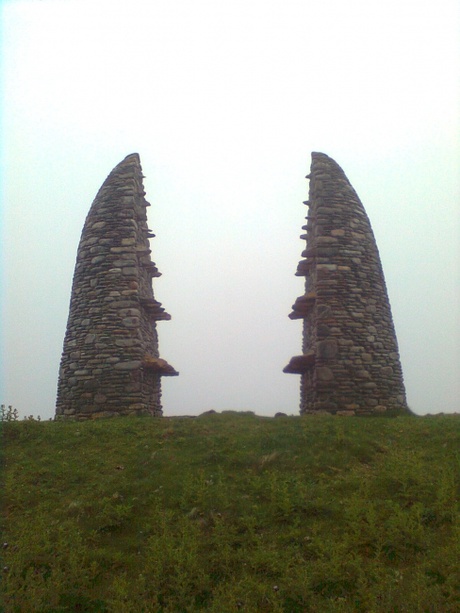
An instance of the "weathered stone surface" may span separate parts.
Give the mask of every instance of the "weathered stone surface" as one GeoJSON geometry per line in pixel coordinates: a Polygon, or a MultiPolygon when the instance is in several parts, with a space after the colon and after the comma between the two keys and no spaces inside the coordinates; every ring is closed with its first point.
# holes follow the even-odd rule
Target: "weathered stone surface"
{"type": "Polygon", "coordinates": [[[316,368],[316,373],[315,373],[318,379],[322,381],[330,381],[334,379],[334,373],[329,367],[323,366],[316,368]]]}
{"type": "Polygon", "coordinates": [[[69,315],[59,375],[56,414],[58,418],[85,419],[134,414],[161,415],[161,376],[178,374],[168,363],[157,369],[146,367],[143,359],[147,354],[160,361],[155,320],[171,318],[154,298],[151,278],[160,274],[150,258],[149,238],[153,236],[148,228],[141,165],[137,153],[126,157],[110,174],[100,189],[89,211],[78,248],[69,315]]]}
{"type": "Polygon", "coordinates": [[[133,361],[119,362],[114,365],[114,369],[119,370],[138,370],[141,366],[141,360],[131,360],[133,361]]]}
{"type": "Polygon", "coordinates": [[[304,319],[303,356],[294,356],[283,372],[301,374],[301,395],[300,412],[308,414],[325,411],[343,415],[379,413],[389,410],[407,411],[407,407],[400,359],[385,282],[378,251],[369,221],[363,206],[342,170],[331,158],[321,153],[313,153],[310,178],[307,224],[303,228],[307,232],[300,237],[307,242],[295,275],[305,277],[305,294],[296,300],[290,319],[304,319]]]}
{"type": "Polygon", "coordinates": [[[319,358],[325,359],[329,359],[333,358],[337,355],[338,351],[338,347],[337,340],[333,339],[334,340],[327,340],[318,342],[317,349],[317,353],[319,358]]]}

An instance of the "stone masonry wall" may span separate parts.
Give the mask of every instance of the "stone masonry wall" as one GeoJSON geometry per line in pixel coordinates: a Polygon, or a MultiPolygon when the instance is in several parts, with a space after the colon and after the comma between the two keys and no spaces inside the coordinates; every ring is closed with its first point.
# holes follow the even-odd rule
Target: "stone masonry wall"
{"type": "Polygon", "coordinates": [[[366,414],[407,410],[404,384],[392,316],[379,254],[369,220],[357,195],[342,170],[331,158],[321,153],[313,153],[310,178],[307,224],[303,228],[306,232],[300,237],[307,241],[296,275],[305,277],[305,294],[296,299],[290,319],[303,319],[303,355],[293,357],[283,372],[301,374],[300,413],[314,413],[320,411],[342,414],[366,414]]]}
{"type": "Polygon", "coordinates": [[[142,171],[138,154],[131,154],[114,168],[98,192],[86,219],[78,249],[72,289],[69,314],[59,374],[56,413],[59,418],[84,419],[116,415],[139,414],[161,415],[161,377],[179,374],[159,354],[156,321],[171,319],[154,297],[151,278],[161,276],[150,256],[149,238],[154,236],[148,228],[146,210],[149,204],[145,199],[142,171]]]}

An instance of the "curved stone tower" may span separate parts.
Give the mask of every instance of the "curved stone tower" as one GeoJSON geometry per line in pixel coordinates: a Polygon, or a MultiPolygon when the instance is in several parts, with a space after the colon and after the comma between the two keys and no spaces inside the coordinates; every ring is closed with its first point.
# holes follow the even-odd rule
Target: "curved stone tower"
{"type": "Polygon", "coordinates": [[[301,374],[300,413],[315,413],[319,411],[341,414],[366,414],[408,410],[396,337],[383,272],[377,247],[370,223],[363,206],[341,168],[325,154],[313,152],[310,178],[307,224],[302,228],[307,232],[299,237],[308,241],[295,275],[305,276],[305,294],[296,299],[290,319],[303,319],[303,354],[292,358],[283,372],[301,374]]]}
{"type": "Polygon", "coordinates": [[[161,377],[179,374],[159,354],[156,320],[169,320],[170,316],[155,299],[152,288],[152,278],[161,276],[150,257],[149,239],[155,235],[148,230],[146,208],[149,204],[145,199],[139,154],[131,154],[112,170],[97,194],[86,219],[79,245],[71,295],[70,308],[59,375],[56,410],[56,418],[84,419],[117,415],[146,414],[161,416],[161,377]]]}

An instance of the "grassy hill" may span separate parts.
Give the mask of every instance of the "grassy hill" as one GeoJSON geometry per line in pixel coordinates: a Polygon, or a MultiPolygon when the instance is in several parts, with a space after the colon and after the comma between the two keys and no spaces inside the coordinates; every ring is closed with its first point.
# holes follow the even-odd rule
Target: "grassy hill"
{"type": "Polygon", "coordinates": [[[2,431],[2,611],[23,613],[80,611],[125,613],[210,611],[217,613],[236,612],[452,612],[460,610],[460,512],[460,418],[455,416],[379,418],[303,417],[260,418],[248,413],[227,412],[194,418],[126,418],[89,422],[2,422],[2,431]]]}

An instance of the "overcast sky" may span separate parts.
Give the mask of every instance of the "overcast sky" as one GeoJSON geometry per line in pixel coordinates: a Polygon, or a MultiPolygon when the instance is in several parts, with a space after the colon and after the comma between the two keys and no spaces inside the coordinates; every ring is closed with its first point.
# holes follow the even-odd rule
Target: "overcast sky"
{"type": "Polygon", "coordinates": [[[168,0],[12,0],[1,2],[2,144],[2,376],[0,402],[14,405],[21,413],[53,417],[59,364],[67,317],[76,252],[85,217],[98,190],[112,168],[131,152],[140,153],[149,208],[149,225],[158,237],[151,241],[152,257],[164,276],[154,280],[155,296],[172,316],[170,322],[158,322],[161,355],[180,371],[180,377],[162,380],[165,415],[196,414],[208,409],[252,410],[259,414],[298,413],[300,377],[281,373],[291,356],[301,353],[301,322],[287,319],[295,298],[303,293],[303,279],[294,275],[304,244],[299,238],[304,220],[311,150],[327,153],[341,165],[365,206],[378,243],[393,311],[410,408],[418,414],[460,411],[460,179],[459,82],[460,14],[458,0],[168,0]]]}

